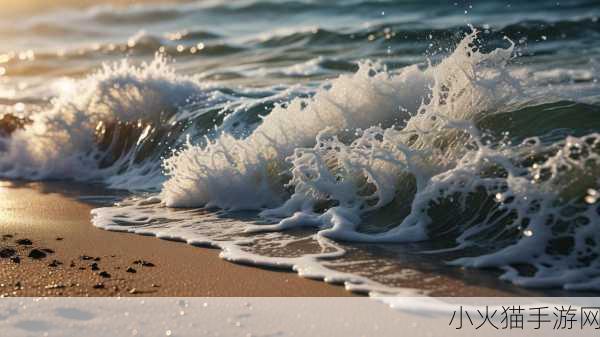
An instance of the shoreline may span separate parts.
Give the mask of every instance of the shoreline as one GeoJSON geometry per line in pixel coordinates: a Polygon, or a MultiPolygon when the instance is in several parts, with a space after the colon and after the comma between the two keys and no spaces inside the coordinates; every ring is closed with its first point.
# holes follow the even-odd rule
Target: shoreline
{"type": "Polygon", "coordinates": [[[0,197],[4,200],[0,205],[0,248],[6,257],[0,258],[0,295],[7,296],[242,296],[283,296],[287,297],[304,296],[353,296],[342,287],[319,281],[301,278],[291,271],[272,270],[231,263],[218,257],[219,250],[198,247],[167,240],[159,240],[155,237],[107,231],[94,227],[90,222],[90,210],[96,206],[74,198],[73,184],[66,183],[0,182],[0,197]]]}
{"type": "MultiPolygon", "coordinates": [[[[13,296],[160,296],[227,297],[338,297],[367,295],[348,291],[343,284],[330,283],[317,279],[303,278],[291,270],[232,262],[219,257],[220,249],[203,246],[189,245],[184,242],[125,232],[110,231],[95,227],[91,222],[91,210],[102,205],[89,201],[127,196],[116,191],[72,182],[32,182],[0,180],[0,234],[0,297],[13,296]]],[[[555,289],[525,289],[502,282],[491,271],[471,270],[445,266],[433,267],[426,263],[419,267],[419,261],[405,260],[402,268],[420,271],[419,277],[407,280],[399,286],[407,291],[406,296],[476,297],[535,296],[587,296],[586,292],[567,292],[555,289]]]]}

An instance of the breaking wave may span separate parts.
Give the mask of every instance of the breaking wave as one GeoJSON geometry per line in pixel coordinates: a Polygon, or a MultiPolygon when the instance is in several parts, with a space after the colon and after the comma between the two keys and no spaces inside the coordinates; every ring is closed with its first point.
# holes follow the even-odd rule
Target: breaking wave
{"type": "Polygon", "coordinates": [[[119,173],[136,171],[135,175],[130,174],[126,180],[137,175],[136,181],[128,181],[129,186],[117,185],[122,188],[147,188],[156,185],[154,181],[160,173],[160,154],[176,140],[163,135],[177,131],[177,108],[196,100],[208,101],[209,93],[192,79],[175,75],[172,68],[168,67],[164,58],[158,55],[154,61],[137,67],[130,65],[128,61],[107,65],[100,71],[82,80],[60,80],[56,85],[59,94],[48,106],[33,114],[19,127],[12,127],[9,137],[0,138],[0,172],[6,178],[43,179],[73,179],[87,181],[119,181],[119,173]]]}
{"type": "Polygon", "coordinates": [[[101,183],[134,192],[135,197],[117,205],[93,210],[95,225],[104,229],[135,232],[222,248],[225,259],[295,269],[300,275],[345,283],[350,290],[398,292],[407,276],[398,262],[357,248],[359,244],[428,243],[413,254],[433,257],[457,266],[501,269],[503,279],[526,287],[556,287],[572,290],[600,289],[599,225],[600,215],[600,96],[596,58],[576,59],[571,68],[555,66],[566,59],[561,50],[535,41],[561,41],[565,47],[576,49],[579,43],[594,40],[600,32],[596,17],[566,16],[547,21],[517,19],[481,31],[456,25],[409,23],[381,18],[386,9],[401,11],[398,4],[362,1],[329,4],[305,3],[191,3],[176,8],[168,5],[137,5],[119,12],[107,5],[69,14],[77,19],[56,21],[51,15],[0,29],[5,35],[34,34],[50,39],[62,36],[96,36],[102,41],[92,46],[3,54],[1,71],[13,76],[45,75],[67,70],[63,63],[96,58],[104,61],[116,55],[154,59],[141,64],[130,60],[106,63],[100,70],[82,79],[63,78],[52,82],[53,97],[25,113],[22,106],[2,97],[3,115],[0,121],[0,177],[14,179],[69,179],[101,183]],[[243,29],[216,31],[210,24],[165,34],[158,30],[129,34],[134,24],[166,22],[225,15],[269,15],[275,18],[287,11],[312,14],[320,12],[351,16],[369,10],[374,23],[363,27],[301,26],[290,24],[290,29],[234,35],[243,29]],[[168,57],[185,57],[196,76],[180,75],[168,57]],[[386,63],[353,61],[390,54],[393,48],[399,56],[386,63]],[[104,25],[117,25],[130,35],[115,40],[104,25]],[[414,54],[426,49],[431,59],[421,64],[414,54]],[[530,59],[533,53],[544,59],[545,67],[530,59]],[[230,85],[227,79],[240,79],[241,86],[230,85]],[[504,35],[519,36],[518,45],[504,35]],[[280,80],[292,80],[296,85],[280,84],[280,80]],[[357,47],[346,56],[348,46],[357,47]],[[531,49],[516,47],[531,43],[531,49]]]}
{"type": "MultiPolygon", "coordinates": [[[[514,54],[514,43],[505,40],[506,47],[484,52],[473,31],[457,45],[453,53],[437,64],[387,71],[374,64],[362,63],[356,73],[342,76],[325,84],[307,97],[302,96],[274,105],[269,114],[243,135],[223,131],[199,145],[188,143],[163,163],[167,179],[159,196],[113,208],[95,209],[95,224],[103,228],[145,233],[223,247],[226,259],[293,267],[306,276],[347,281],[348,288],[393,291],[394,282],[368,273],[364,277],[327,267],[322,259],[343,256],[347,251],[340,242],[390,243],[436,241],[441,244],[426,253],[453,257],[448,263],[471,267],[494,267],[504,270],[501,278],[526,287],[560,287],[571,290],[597,289],[600,284],[597,251],[600,189],[599,173],[600,137],[597,123],[591,121],[599,109],[595,103],[569,100],[554,87],[535,87],[536,78],[508,68],[514,54]],[[213,216],[186,211],[171,211],[171,207],[225,209],[213,216]],[[306,240],[322,251],[298,254],[297,242],[306,240]],[[316,236],[288,234],[316,227],[316,236]],[[243,222],[235,213],[250,210],[252,215],[243,222]]],[[[232,113],[229,123],[240,116],[232,113]]]]}

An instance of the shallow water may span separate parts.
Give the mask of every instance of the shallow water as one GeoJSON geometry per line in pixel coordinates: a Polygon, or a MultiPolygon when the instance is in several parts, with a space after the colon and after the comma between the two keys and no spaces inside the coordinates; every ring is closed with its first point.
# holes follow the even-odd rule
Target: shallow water
{"type": "Polygon", "coordinates": [[[222,247],[226,259],[295,269],[303,276],[346,282],[348,289],[394,293],[410,283],[415,263],[423,267],[436,260],[442,266],[492,268],[488,275],[525,287],[597,290],[600,286],[599,228],[600,222],[600,88],[598,82],[600,42],[600,6],[593,1],[576,0],[550,4],[546,1],[454,3],[343,0],[337,1],[238,1],[156,2],[127,6],[117,3],[94,6],[59,3],[50,8],[21,8],[5,11],[0,20],[0,114],[0,177],[33,180],[75,180],[130,191],[132,197],[114,206],[94,210],[94,225],[107,229],[137,232],[222,247]]]}

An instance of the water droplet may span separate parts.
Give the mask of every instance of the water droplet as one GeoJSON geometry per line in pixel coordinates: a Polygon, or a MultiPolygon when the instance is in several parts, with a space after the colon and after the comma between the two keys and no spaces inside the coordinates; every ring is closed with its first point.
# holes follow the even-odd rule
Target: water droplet
{"type": "Polygon", "coordinates": [[[17,112],[23,112],[25,109],[25,104],[21,102],[19,102],[14,105],[14,110],[17,112]]]}
{"type": "Polygon", "coordinates": [[[527,237],[531,237],[533,235],[533,231],[530,229],[526,229],[523,231],[523,235],[527,237]]]}
{"type": "Polygon", "coordinates": [[[171,336],[172,335],[172,331],[170,330],[166,330],[165,335],[167,336],[171,336]]]}

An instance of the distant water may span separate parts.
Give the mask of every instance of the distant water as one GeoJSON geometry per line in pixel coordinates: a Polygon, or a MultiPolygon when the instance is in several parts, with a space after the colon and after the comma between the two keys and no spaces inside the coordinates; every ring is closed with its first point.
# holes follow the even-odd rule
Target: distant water
{"type": "Polygon", "coordinates": [[[596,1],[493,1],[461,2],[333,0],[308,1],[239,1],[155,2],[125,7],[119,4],[20,10],[0,17],[0,166],[0,176],[10,179],[98,181],[113,189],[129,190],[132,197],[112,207],[94,210],[94,224],[105,229],[143,233],[223,248],[222,256],[235,261],[293,268],[304,276],[342,282],[353,290],[395,292],[417,277],[424,264],[493,268],[502,279],[523,287],[548,287],[572,290],[600,290],[600,4],[596,1]]]}

